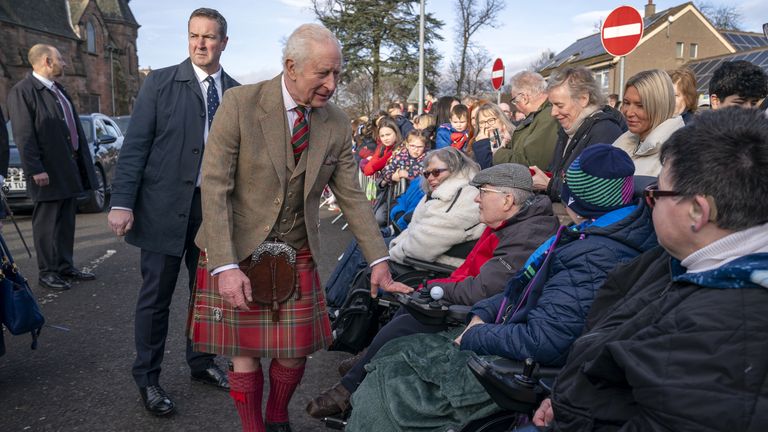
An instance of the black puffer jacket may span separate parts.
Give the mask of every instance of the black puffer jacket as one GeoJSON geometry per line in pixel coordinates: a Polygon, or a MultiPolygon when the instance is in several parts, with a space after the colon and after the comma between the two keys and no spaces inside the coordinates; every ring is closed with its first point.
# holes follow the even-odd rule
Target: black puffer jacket
{"type": "Polygon", "coordinates": [[[611,144],[628,129],[626,123],[620,112],[606,105],[602,107],[585,119],[569,142],[568,137],[563,128],[560,127],[551,165],[547,168],[553,175],[546,192],[553,202],[559,202],[561,189],[565,171],[584,149],[593,144],[611,144]]]}
{"type": "Polygon", "coordinates": [[[617,267],[601,289],[588,320],[588,329],[573,345],[566,365],[557,377],[552,396],[554,420],[547,431],[768,431],[768,313],[768,290],[758,286],[719,288],[699,285],[685,280],[671,281],[675,265],[668,254],[660,247],[649,251],[624,267],[617,267]]]}

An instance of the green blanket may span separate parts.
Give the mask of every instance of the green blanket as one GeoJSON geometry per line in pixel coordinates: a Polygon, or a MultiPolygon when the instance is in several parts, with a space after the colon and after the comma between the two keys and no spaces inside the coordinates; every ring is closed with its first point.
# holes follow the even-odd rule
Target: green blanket
{"type": "Polygon", "coordinates": [[[390,431],[446,431],[459,428],[473,420],[484,417],[501,410],[493,401],[466,365],[471,352],[461,351],[451,343],[463,328],[435,334],[421,334],[395,339],[386,344],[366,367],[368,375],[352,397],[352,413],[345,430],[352,432],[359,431],[385,432],[390,431]]]}

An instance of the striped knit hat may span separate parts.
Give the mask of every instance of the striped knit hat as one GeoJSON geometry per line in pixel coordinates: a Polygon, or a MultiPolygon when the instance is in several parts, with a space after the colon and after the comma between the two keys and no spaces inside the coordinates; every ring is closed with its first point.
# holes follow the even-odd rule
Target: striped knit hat
{"type": "Polygon", "coordinates": [[[596,219],[604,214],[619,208],[627,206],[633,202],[634,179],[633,175],[635,170],[634,163],[625,151],[607,144],[596,144],[586,148],[568,168],[562,188],[561,198],[563,203],[580,216],[592,219],[596,219]]]}

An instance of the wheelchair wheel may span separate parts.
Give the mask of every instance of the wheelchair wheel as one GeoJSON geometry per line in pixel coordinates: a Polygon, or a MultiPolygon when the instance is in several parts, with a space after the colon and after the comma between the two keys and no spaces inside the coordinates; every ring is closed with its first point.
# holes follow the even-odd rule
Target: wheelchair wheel
{"type": "Polygon", "coordinates": [[[518,420],[519,414],[505,411],[494,414],[488,417],[476,420],[471,422],[462,428],[459,432],[501,432],[512,431],[518,420]]]}

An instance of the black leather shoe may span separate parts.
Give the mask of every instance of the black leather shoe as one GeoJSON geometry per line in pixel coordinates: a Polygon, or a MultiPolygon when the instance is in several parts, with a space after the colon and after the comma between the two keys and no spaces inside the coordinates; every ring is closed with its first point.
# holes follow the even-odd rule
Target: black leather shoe
{"type": "Polygon", "coordinates": [[[203,371],[197,372],[191,374],[191,379],[201,383],[211,385],[223,390],[230,390],[227,374],[216,365],[213,365],[203,371]]]}
{"type": "Polygon", "coordinates": [[[88,272],[82,271],[74,268],[60,273],[60,276],[67,279],[74,280],[88,281],[93,280],[96,278],[95,274],[88,272]]]}
{"type": "Polygon", "coordinates": [[[266,432],[292,432],[292,430],[289,423],[285,422],[287,423],[265,423],[265,426],[266,432]]]}
{"type": "Polygon", "coordinates": [[[66,281],[62,279],[56,274],[47,274],[39,277],[39,284],[43,287],[54,290],[67,290],[71,288],[71,285],[66,281]]]}
{"type": "Polygon", "coordinates": [[[165,416],[174,412],[175,406],[163,389],[158,385],[151,385],[146,387],[140,387],[139,389],[144,405],[145,409],[155,416],[165,416]]]}

